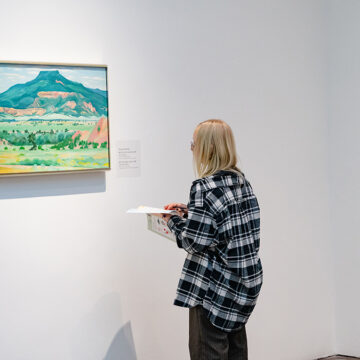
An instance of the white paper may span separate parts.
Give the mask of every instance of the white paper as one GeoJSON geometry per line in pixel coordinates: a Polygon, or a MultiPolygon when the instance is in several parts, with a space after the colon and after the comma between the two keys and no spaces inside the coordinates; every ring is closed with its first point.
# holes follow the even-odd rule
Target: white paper
{"type": "Polygon", "coordinates": [[[140,164],[140,140],[119,140],[116,142],[117,154],[117,171],[119,177],[136,177],[140,176],[141,169],[140,164]]]}
{"type": "Polygon", "coordinates": [[[133,213],[152,214],[156,213],[169,214],[176,214],[176,211],[172,210],[165,210],[161,208],[152,207],[146,206],[141,206],[127,210],[127,213],[133,213]]]}

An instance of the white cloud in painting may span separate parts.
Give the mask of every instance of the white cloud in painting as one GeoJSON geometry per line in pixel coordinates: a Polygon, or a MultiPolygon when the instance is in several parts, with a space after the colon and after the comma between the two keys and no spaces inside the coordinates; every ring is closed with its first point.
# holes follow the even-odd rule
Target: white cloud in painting
{"type": "Polygon", "coordinates": [[[32,69],[34,70],[27,70],[27,74],[33,75],[37,75],[38,74],[40,70],[36,70],[32,69]]]}
{"type": "Polygon", "coordinates": [[[2,73],[3,76],[11,77],[20,78],[24,78],[26,77],[20,74],[14,73],[2,73]]]}
{"type": "Polygon", "coordinates": [[[8,89],[15,84],[24,83],[27,81],[26,77],[21,74],[10,72],[3,72],[3,70],[0,74],[1,81],[0,82],[0,93],[7,90],[8,89]]]}
{"type": "Polygon", "coordinates": [[[89,88],[98,88],[102,90],[106,90],[106,73],[104,68],[100,68],[98,69],[81,69],[77,70],[65,69],[61,69],[59,70],[62,75],[72,81],[78,82],[89,88]]]}

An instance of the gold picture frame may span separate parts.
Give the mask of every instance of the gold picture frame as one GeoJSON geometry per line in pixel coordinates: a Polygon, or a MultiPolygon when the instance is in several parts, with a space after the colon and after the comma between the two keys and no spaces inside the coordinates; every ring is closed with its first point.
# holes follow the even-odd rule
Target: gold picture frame
{"type": "Polygon", "coordinates": [[[110,170],[110,145],[108,91],[108,69],[106,65],[5,61],[0,61],[0,176],[24,175],[110,170]]]}

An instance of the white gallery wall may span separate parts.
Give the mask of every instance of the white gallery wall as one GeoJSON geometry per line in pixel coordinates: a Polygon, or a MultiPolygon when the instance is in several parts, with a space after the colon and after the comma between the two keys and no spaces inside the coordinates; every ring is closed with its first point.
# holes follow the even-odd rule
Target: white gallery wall
{"type": "Polygon", "coordinates": [[[359,110],[360,84],[360,44],[358,40],[358,35],[360,31],[360,2],[351,0],[347,1],[332,1],[329,11],[330,26],[329,41],[331,55],[329,65],[330,72],[329,101],[329,162],[332,236],[334,252],[334,278],[336,286],[336,349],[338,353],[360,356],[360,312],[359,308],[360,298],[359,276],[360,272],[360,240],[358,224],[359,218],[360,189],[359,185],[360,167],[360,133],[359,110]]]}
{"type": "MultiPolygon", "coordinates": [[[[340,152],[342,140],[334,134],[339,126],[335,117],[329,122],[328,60],[329,52],[328,33],[331,14],[329,1],[231,1],[199,0],[182,2],[165,0],[143,1],[136,0],[75,2],[66,0],[60,2],[16,0],[2,4],[0,28],[1,59],[6,60],[101,64],[108,64],[112,170],[105,173],[77,174],[0,178],[0,358],[14,360],[99,360],[181,360],[188,359],[188,311],[172,305],[185,254],[171,242],[147,231],[145,217],[125,214],[126,209],[142,204],[161,206],[172,201],[186,202],[193,175],[190,142],[193,130],[200,121],[215,117],[223,119],[232,126],[237,141],[240,164],[258,196],[262,213],[261,257],[264,265],[264,286],[256,309],[247,326],[250,359],[305,360],[333,354],[338,349],[360,351],[345,338],[350,321],[350,310],[335,338],[335,292],[343,291],[344,282],[334,283],[332,243],[334,230],[330,226],[330,208],[338,198],[329,190],[343,180],[339,176],[329,182],[329,141],[338,141],[330,151],[340,152]],[[116,165],[117,140],[139,140],[141,144],[141,177],[119,178],[116,165]]],[[[350,114],[346,135],[350,136],[356,118],[350,114]]],[[[337,296],[336,307],[341,308],[347,299],[337,296]]],[[[349,244],[356,258],[355,237],[349,244]]]]}

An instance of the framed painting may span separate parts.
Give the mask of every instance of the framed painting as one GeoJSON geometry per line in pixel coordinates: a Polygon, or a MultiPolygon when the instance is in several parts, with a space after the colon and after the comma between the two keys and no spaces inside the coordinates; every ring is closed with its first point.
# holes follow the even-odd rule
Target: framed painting
{"type": "Polygon", "coordinates": [[[107,70],[106,65],[52,64],[30,63],[0,62],[0,175],[10,175],[52,173],[75,171],[104,170],[110,169],[107,70]]]}

